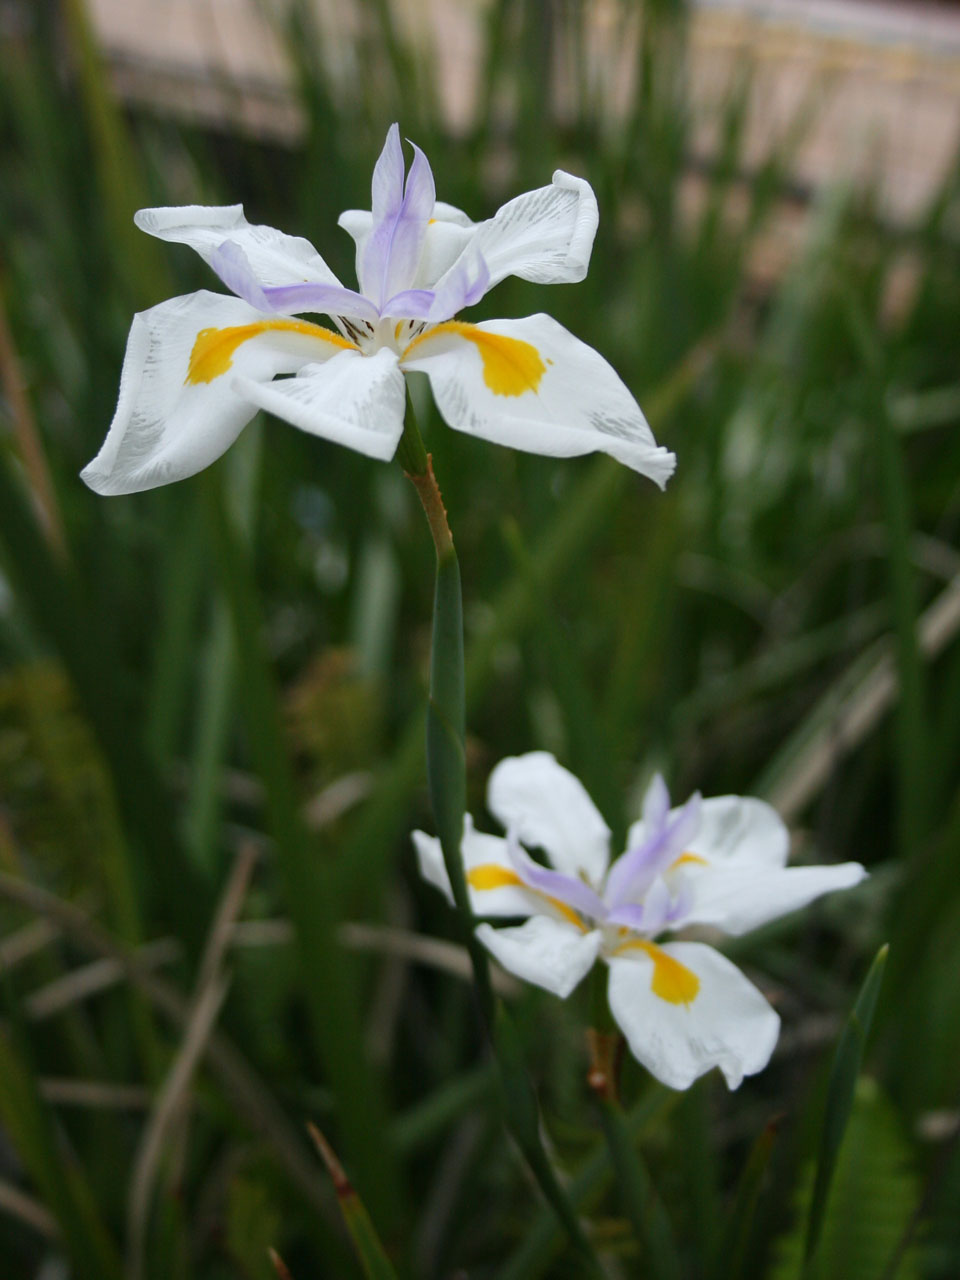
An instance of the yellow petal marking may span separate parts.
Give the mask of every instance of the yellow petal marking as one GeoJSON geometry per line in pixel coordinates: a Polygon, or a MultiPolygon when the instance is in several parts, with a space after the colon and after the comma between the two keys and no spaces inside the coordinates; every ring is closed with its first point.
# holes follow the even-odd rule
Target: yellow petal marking
{"type": "Polygon", "coordinates": [[[709,866],[708,861],[702,857],[689,852],[682,853],[670,866],[668,870],[673,870],[684,865],[694,865],[709,866]]]}
{"type": "Polygon", "coordinates": [[[689,1005],[696,999],[701,982],[695,973],[655,944],[643,939],[632,939],[616,947],[614,955],[631,950],[641,950],[649,956],[654,965],[651,989],[655,995],[669,1003],[689,1005]]]}
{"type": "Polygon", "coordinates": [[[470,887],[479,891],[490,890],[506,886],[519,887],[544,899],[582,932],[586,932],[585,927],[576,912],[560,900],[530,887],[512,870],[493,864],[478,864],[467,871],[466,879],[470,887]]]}
{"type": "Polygon", "coordinates": [[[450,334],[462,337],[476,346],[482,358],[484,383],[496,395],[515,397],[531,392],[536,392],[546,368],[546,364],[535,346],[523,340],[489,332],[467,323],[456,321],[448,321],[433,326],[412,340],[403,352],[404,360],[421,344],[437,337],[450,334]]]}
{"type": "Polygon", "coordinates": [[[247,340],[269,331],[288,332],[320,340],[342,349],[358,349],[355,344],[326,328],[306,321],[283,319],[275,319],[222,328],[205,328],[198,333],[189,360],[185,384],[209,383],[232,368],[233,357],[238,347],[247,340]]]}

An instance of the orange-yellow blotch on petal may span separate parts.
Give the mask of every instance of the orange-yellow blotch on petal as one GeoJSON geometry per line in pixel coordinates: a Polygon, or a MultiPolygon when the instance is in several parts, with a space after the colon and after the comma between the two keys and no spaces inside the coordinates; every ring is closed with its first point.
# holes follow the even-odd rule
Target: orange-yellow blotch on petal
{"type": "Polygon", "coordinates": [[[203,329],[198,334],[189,358],[186,384],[209,383],[229,370],[238,347],[247,340],[269,331],[288,332],[320,340],[342,349],[357,349],[355,344],[326,328],[306,321],[283,319],[254,322],[246,325],[203,329]]]}
{"type": "Polygon", "coordinates": [[[654,965],[651,987],[652,992],[668,1003],[689,1005],[697,998],[701,982],[695,973],[655,944],[643,939],[632,939],[616,947],[616,953],[632,950],[641,950],[649,956],[654,965]]]}
{"type": "Polygon", "coordinates": [[[510,886],[526,887],[516,872],[507,869],[494,864],[479,864],[468,871],[466,877],[468,884],[473,888],[480,891],[510,886]]]}
{"type": "Polygon", "coordinates": [[[469,886],[477,891],[492,890],[504,887],[518,887],[538,896],[547,902],[565,918],[582,932],[586,931],[582,921],[575,911],[565,903],[526,884],[515,871],[493,864],[479,864],[467,870],[466,879],[469,886]]]}
{"type": "Polygon", "coordinates": [[[670,871],[685,865],[696,865],[705,866],[709,865],[706,859],[698,855],[689,852],[685,852],[678,857],[670,866],[670,871]]]}
{"type": "Polygon", "coordinates": [[[449,321],[436,325],[414,338],[404,351],[403,358],[407,358],[416,347],[433,339],[451,334],[464,338],[476,346],[482,359],[484,383],[496,395],[515,397],[530,392],[536,392],[547,367],[540,353],[534,345],[523,340],[489,332],[464,322],[449,321]]]}

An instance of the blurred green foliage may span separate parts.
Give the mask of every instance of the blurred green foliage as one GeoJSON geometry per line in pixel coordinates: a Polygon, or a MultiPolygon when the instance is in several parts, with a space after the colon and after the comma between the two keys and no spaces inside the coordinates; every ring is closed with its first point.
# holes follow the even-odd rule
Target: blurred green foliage
{"type": "MultiPolygon", "coordinates": [[[[614,118],[585,90],[555,122],[556,47],[582,51],[589,6],[562,0],[493,0],[477,113],[466,133],[444,128],[431,61],[404,44],[385,0],[361,0],[352,95],[330,85],[308,3],[292,4],[285,29],[307,132],[293,148],[116,106],[77,0],[0,7],[0,327],[5,369],[0,399],[0,798],[0,1251],[6,1277],[32,1276],[63,1255],[75,1277],[266,1277],[273,1243],[298,1279],[359,1274],[302,1124],[313,1116],[334,1142],[402,1276],[578,1276],[583,1273],[510,1152],[468,990],[432,961],[400,963],[390,934],[342,932],[343,921],[452,936],[450,913],[416,878],[407,833],[427,821],[422,732],[433,576],[430,540],[400,472],[263,420],[205,477],[132,498],[96,499],[76,478],[109,424],[131,311],[212,282],[197,258],[131,231],[137,205],[244,202],[249,217],[311,238],[341,277],[352,281],[352,244],[334,225],[341,209],[366,205],[370,168],[392,119],[429,152],[441,196],[479,218],[561,166],[588,177],[600,197],[601,228],[586,282],[549,291],[508,279],[478,309],[478,317],[548,310],[617,367],[680,464],[666,496],[606,460],[555,461],[521,455],[446,431],[417,385],[417,408],[446,498],[465,584],[470,809],[481,818],[488,769],[505,755],[543,746],[575,770],[621,833],[653,768],[663,768],[675,794],[761,791],[790,800],[801,859],[861,859],[876,872],[865,887],[737,944],[737,955],[770,986],[785,1020],[783,1047],[768,1071],[732,1096],[712,1077],[679,1100],[625,1067],[626,1118],[675,1238],[684,1276],[712,1277],[734,1206],[753,1206],[736,1235],[740,1275],[797,1276],[831,1047],[878,944],[891,941],[887,983],[825,1220],[825,1276],[950,1278],[960,1272],[958,1123],[960,659],[958,632],[960,167],[916,226],[890,229],[869,194],[834,188],[809,203],[803,250],[774,283],[754,272],[756,249],[778,224],[795,149],[816,109],[807,107],[751,170],[743,160],[750,68],[720,103],[719,149],[708,166],[693,170],[684,12],[664,2],[619,11],[638,70],[631,102],[614,118]],[[184,1052],[219,941],[210,924],[240,848],[260,853],[225,966],[231,979],[215,1046],[187,1073],[184,1052]],[[178,1066],[187,1075],[146,1194],[145,1249],[132,1257],[134,1200],[148,1117],[178,1066]],[[904,695],[845,751],[830,733],[846,705],[867,706],[879,663],[904,695]],[[942,624],[935,654],[919,651],[914,624],[933,605],[942,624]],[[751,1148],[777,1115],[777,1135],[737,1199],[751,1148]],[[820,740],[827,760],[814,785],[795,790],[820,740]],[[158,959],[132,966],[130,949],[177,938],[158,959]],[[294,951],[283,920],[293,908],[302,945],[294,951]]],[[[614,1276],[644,1272],[586,1090],[577,1007],[524,991],[512,1001],[559,1165],[614,1276]]]]}

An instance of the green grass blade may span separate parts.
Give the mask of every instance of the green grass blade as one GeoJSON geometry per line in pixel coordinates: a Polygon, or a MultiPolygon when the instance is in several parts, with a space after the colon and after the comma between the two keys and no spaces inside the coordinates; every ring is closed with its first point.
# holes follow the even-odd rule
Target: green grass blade
{"type": "Polygon", "coordinates": [[[331,877],[320,859],[304,823],[284,736],[277,693],[262,636],[262,623],[255,585],[224,504],[217,473],[207,473],[204,479],[212,535],[227,603],[232,616],[240,682],[252,758],[264,787],[269,826],[276,844],[278,863],[290,915],[294,925],[302,977],[301,990],[309,1011],[315,1040],[334,1092],[345,1144],[366,1197],[384,1222],[392,1224],[399,1214],[399,1189],[394,1154],[384,1136],[388,1131],[383,1093],[363,1049],[355,964],[336,943],[337,903],[331,877]]]}
{"type": "Polygon", "coordinates": [[[804,1251],[805,1274],[809,1273],[820,1239],[832,1180],[845,1131],[851,1114],[857,1078],[860,1072],[866,1044],[876,1007],[889,949],[885,943],[876,955],[841,1034],[830,1075],[820,1147],[806,1231],[804,1251]]]}
{"type": "Polygon", "coordinates": [[[72,1161],[57,1138],[50,1113],[37,1091],[37,1075],[16,1043],[16,1032],[9,1028],[0,1033],[0,1119],[50,1211],[54,1214],[61,1231],[64,1244],[78,1280],[121,1280],[121,1267],[119,1255],[98,1214],[92,1195],[80,1169],[72,1161]]]}
{"type": "Polygon", "coordinates": [[[370,1280],[396,1280],[396,1273],[384,1249],[368,1212],[333,1150],[320,1131],[315,1126],[309,1125],[309,1132],[333,1182],[341,1212],[366,1276],[370,1280]]]}
{"type": "Polygon", "coordinates": [[[166,800],[149,760],[119,698],[117,684],[120,668],[112,635],[88,607],[80,583],[54,557],[6,458],[0,458],[0,552],[21,604],[58,651],[105,756],[112,775],[117,801],[136,862],[133,885],[123,896],[130,910],[146,886],[155,883],[188,942],[199,944],[203,927],[204,897],[173,830],[166,800]]]}
{"type": "Polygon", "coordinates": [[[644,1274],[652,1280],[681,1280],[683,1271],[669,1218],[637,1148],[635,1136],[621,1105],[609,1099],[602,1099],[601,1104],[601,1119],[615,1175],[617,1191],[637,1238],[643,1246],[644,1274]]]}
{"type": "Polygon", "coordinates": [[[752,1231],[763,1184],[777,1136],[777,1122],[772,1120],[762,1131],[752,1146],[739,1181],[733,1206],[718,1249],[712,1273],[715,1280],[739,1280],[743,1276],[752,1231]]]}

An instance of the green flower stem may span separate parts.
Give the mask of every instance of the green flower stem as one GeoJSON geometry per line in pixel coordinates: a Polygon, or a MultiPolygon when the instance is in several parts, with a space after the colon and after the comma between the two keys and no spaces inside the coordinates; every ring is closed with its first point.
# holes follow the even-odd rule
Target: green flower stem
{"type": "Polygon", "coordinates": [[[564,1226],[573,1244],[595,1274],[600,1274],[599,1263],[573,1207],[558,1180],[542,1142],[536,1093],[524,1067],[518,1036],[508,1011],[494,999],[486,953],[478,941],[463,867],[461,847],[466,806],[464,660],[461,580],[457,556],[440,491],[408,398],[408,410],[397,457],[419,495],[434,542],[437,558],[426,743],[428,786],[438,836],[457,911],[462,940],[469,953],[480,1010],[499,1069],[502,1099],[508,1127],[546,1198],[564,1226]]]}

